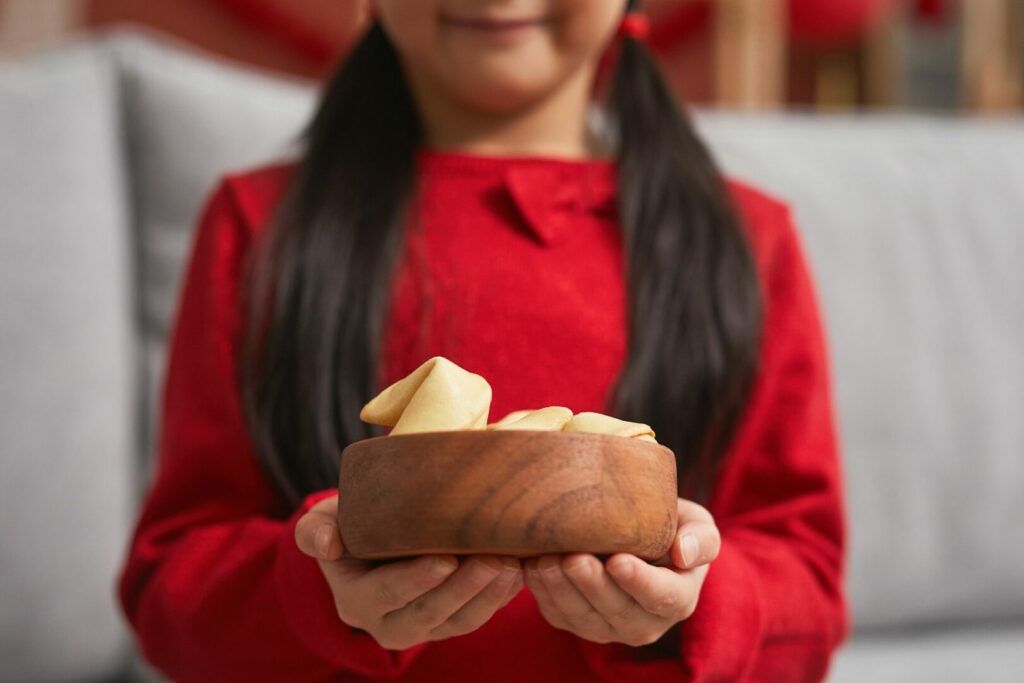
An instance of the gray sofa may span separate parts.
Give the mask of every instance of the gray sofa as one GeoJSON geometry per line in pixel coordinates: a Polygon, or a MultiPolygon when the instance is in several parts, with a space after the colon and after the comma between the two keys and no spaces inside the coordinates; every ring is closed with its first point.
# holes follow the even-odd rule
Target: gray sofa
{"type": "MultiPolygon", "coordinates": [[[[728,172],[764,187],[793,203],[818,284],[828,330],[847,479],[851,540],[849,585],[856,635],[838,657],[832,681],[1024,681],[1024,674],[1024,341],[1024,120],[968,121],[915,116],[815,118],[795,115],[749,117],[702,112],[698,121],[728,172]]],[[[174,311],[180,272],[200,203],[220,174],[287,154],[314,101],[313,88],[234,67],[149,35],[120,34],[94,38],[15,62],[0,63],[0,537],[0,681],[95,681],[129,676],[132,649],[114,600],[113,583],[137,501],[146,479],[166,335],[174,311]]]]}

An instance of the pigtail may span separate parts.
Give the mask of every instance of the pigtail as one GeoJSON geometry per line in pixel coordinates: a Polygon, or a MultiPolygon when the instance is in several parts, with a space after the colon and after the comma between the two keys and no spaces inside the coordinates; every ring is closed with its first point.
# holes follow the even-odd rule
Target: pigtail
{"type": "Polygon", "coordinates": [[[682,492],[703,500],[733,432],[751,385],[757,359],[762,321],[762,304],[754,262],[725,183],[688,117],[679,107],[642,41],[628,36],[623,38],[606,106],[618,138],[619,209],[624,241],[630,306],[627,360],[613,390],[611,411],[623,418],[650,423],[661,441],[677,453],[682,492]]]}
{"type": "Polygon", "coordinates": [[[358,420],[359,408],[375,395],[388,291],[403,238],[405,209],[415,185],[415,154],[422,137],[420,120],[393,46],[380,26],[373,24],[325,89],[318,110],[303,137],[305,150],[267,238],[259,247],[250,275],[247,329],[240,362],[240,383],[245,413],[259,458],[285,498],[294,506],[306,493],[337,486],[340,449],[353,441],[378,435],[380,430],[358,420]]]}

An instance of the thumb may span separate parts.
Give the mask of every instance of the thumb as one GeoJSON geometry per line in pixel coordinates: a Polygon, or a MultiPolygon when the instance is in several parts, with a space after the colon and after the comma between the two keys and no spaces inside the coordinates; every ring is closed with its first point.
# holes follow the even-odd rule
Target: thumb
{"type": "Polygon", "coordinates": [[[669,554],[673,564],[680,569],[691,569],[708,564],[716,559],[721,546],[721,537],[712,517],[706,509],[694,502],[678,499],[678,525],[676,534],[669,554]]]}
{"type": "Polygon", "coordinates": [[[337,494],[319,501],[300,517],[296,524],[295,531],[296,544],[302,552],[318,560],[325,561],[336,561],[345,553],[337,521],[338,502],[337,494]]]}

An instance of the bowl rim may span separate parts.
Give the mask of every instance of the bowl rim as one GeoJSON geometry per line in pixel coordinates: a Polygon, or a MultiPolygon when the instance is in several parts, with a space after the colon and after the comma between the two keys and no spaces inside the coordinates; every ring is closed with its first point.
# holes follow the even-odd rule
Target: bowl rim
{"type": "Polygon", "coordinates": [[[432,439],[438,439],[442,437],[459,439],[473,438],[500,433],[502,438],[528,437],[535,439],[541,437],[584,439],[592,439],[596,441],[607,441],[611,439],[621,439],[632,443],[642,448],[656,447],[666,452],[675,458],[674,452],[663,443],[613,434],[578,431],[569,432],[558,430],[519,430],[507,429],[503,430],[483,429],[462,429],[458,430],[440,430],[406,433],[393,435],[389,434],[367,438],[355,441],[344,447],[343,452],[349,448],[360,444],[367,445],[387,439],[392,441],[399,440],[409,440],[425,437],[432,439]]]}

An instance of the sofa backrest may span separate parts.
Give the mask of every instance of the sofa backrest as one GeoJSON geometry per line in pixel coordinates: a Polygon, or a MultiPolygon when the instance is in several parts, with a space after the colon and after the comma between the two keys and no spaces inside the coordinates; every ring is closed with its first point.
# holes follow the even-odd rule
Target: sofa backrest
{"type": "MultiPolygon", "coordinates": [[[[143,379],[147,396],[143,438],[151,446],[158,427],[156,417],[168,337],[176,309],[179,287],[198,212],[222,173],[261,164],[290,152],[313,105],[314,94],[310,86],[213,62],[165,38],[162,42],[150,34],[114,33],[108,45],[119,71],[135,221],[139,279],[138,302],[138,328],[146,367],[143,379]]],[[[142,456],[143,477],[151,464],[148,447],[142,456]]]]}
{"type": "Polygon", "coordinates": [[[116,77],[108,54],[82,45],[24,62],[0,63],[0,435],[0,682],[98,680],[116,673],[127,657],[125,631],[114,602],[113,581],[128,532],[133,499],[131,480],[135,451],[136,359],[132,325],[130,227],[123,171],[116,77]]]}
{"type": "MultiPolygon", "coordinates": [[[[1007,542],[1014,529],[1024,527],[1024,497],[1015,490],[1024,479],[1024,422],[1013,414],[1024,402],[1024,369],[1019,348],[1024,337],[1024,271],[1015,260],[1024,250],[1024,121],[973,121],[914,116],[833,117],[729,115],[702,111],[697,122],[727,172],[767,189],[793,205],[816,278],[828,330],[847,481],[851,542],[849,585],[855,623],[860,629],[962,620],[1024,618],[1024,545],[1007,542]]],[[[156,372],[176,286],[176,276],[201,200],[219,174],[289,150],[314,105],[314,89],[220,63],[170,45],[123,39],[116,49],[124,76],[143,260],[147,342],[156,372]]]]}
{"type": "MultiPolygon", "coordinates": [[[[817,281],[831,348],[847,478],[851,537],[849,584],[855,623],[859,628],[1024,616],[1024,545],[1009,542],[1014,529],[1024,527],[1024,498],[1016,489],[1024,480],[1024,422],[1014,415],[1024,403],[1024,269],[1017,262],[1024,250],[1024,121],[976,121],[913,117],[828,118],[801,116],[754,117],[704,113],[697,120],[726,170],[772,192],[793,205],[817,281]]],[[[267,79],[165,46],[139,42],[122,65],[134,93],[128,99],[136,152],[133,174],[137,181],[143,253],[172,242],[176,247],[158,256],[160,279],[146,281],[146,303],[154,344],[162,344],[178,261],[202,196],[219,172],[285,148],[301,128],[312,106],[313,90],[267,79]]]]}
{"type": "Polygon", "coordinates": [[[852,545],[849,581],[856,625],[863,627],[1024,616],[1024,544],[1016,542],[1024,525],[1024,423],[1019,414],[1024,404],[1024,187],[1024,119],[994,120],[883,116],[810,118],[799,116],[752,117],[716,115],[703,120],[705,132],[728,170],[749,178],[792,203],[815,272],[829,336],[846,471],[852,545]]]}
{"type": "MultiPolygon", "coordinates": [[[[132,454],[148,461],[167,336],[198,211],[220,174],[288,155],[316,100],[313,87],[244,70],[151,36],[116,35],[98,43],[16,65],[0,65],[0,169],[5,201],[0,244],[0,365],[0,529],[1,537],[0,681],[26,679],[19,671],[51,672],[32,679],[71,680],[70,670],[90,677],[117,660],[124,641],[111,588],[130,522],[132,454]],[[47,562],[54,544],[73,562],[47,562]],[[19,595],[18,609],[7,609],[8,595],[19,595]]],[[[817,283],[827,325],[846,471],[851,539],[849,580],[855,623],[861,629],[970,620],[1024,619],[1024,545],[1015,542],[1024,523],[1024,422],[1014,414],[1024,403],[1024,272],[1015,261],[1024,251],[1024,122],[966,121],[918,117],[812,118],[797,116],[748,117],[702,112],[697,122],[728,172],[767,189],[793,204],[817,283]]]]}

